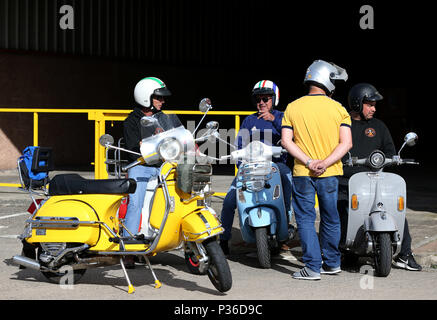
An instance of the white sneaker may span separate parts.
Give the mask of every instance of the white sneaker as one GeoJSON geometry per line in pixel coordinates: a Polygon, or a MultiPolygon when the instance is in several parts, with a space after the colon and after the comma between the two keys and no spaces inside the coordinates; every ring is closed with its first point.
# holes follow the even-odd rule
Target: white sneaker
{"type": "Polygon", "coordinates": [[[322,264],[320,271],[321,274],[337,274],[342,272],[340,271],[342,271],[340,267],[336,267],[332,268],[327,266],[324,264],[322,264]]]}

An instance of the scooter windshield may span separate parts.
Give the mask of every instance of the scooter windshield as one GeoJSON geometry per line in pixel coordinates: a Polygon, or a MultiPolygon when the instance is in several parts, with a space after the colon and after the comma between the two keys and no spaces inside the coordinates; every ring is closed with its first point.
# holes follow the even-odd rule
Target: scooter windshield
{"type": "Polygon", "coordinates": [[[143,129],[148,130],[152,135],[142,140],[140,150],[142,155],[147,165],[156,164],[163,161],[180,161],[185,153],[194,153],[194,139],[190,131],[186,130],[182,125],[176,115],[159,112],[152,116],[149,122],[143,129]]]}

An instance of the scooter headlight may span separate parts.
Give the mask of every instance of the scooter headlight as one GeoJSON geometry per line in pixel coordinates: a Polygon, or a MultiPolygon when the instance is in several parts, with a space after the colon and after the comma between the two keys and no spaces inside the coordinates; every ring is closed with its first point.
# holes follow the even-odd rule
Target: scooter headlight
{"type": "Polygon", "coordinates": [[[166,161],[172,161],[177,159],[180,155],[182,151],[182,147],[178,140],[176,138],[172,137],[168,137],[163,140],[160,144],[158,148],[158,152],[161,158],[165,160],[166,161]]]}
{"type": "Polygon", "coordinates": [[[385,162],[385,157],[384,153],[378,150],[375,151],[370,154],[369,159],[370,164],[373,168],[378,169],[382,168],[385,162]]]}

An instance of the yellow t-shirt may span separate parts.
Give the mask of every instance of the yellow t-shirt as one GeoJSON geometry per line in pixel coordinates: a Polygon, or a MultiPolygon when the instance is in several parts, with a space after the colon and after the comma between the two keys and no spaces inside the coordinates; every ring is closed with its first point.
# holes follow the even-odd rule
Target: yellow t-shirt
{"type": "MultiPolygon", "coordinates": [[[[351,126],[351,120],[350,116],[343,106],[338,102],[324,95],[306,95],[290,103],[285,110],[282,122],[282,127],[293,129],[294,141],[299,148],[312,159],[318,159],[322,160],[331,154],[339,143],[339,134],[340,126],[351,126]]],[[[328,168],[320,177],[326,177],[339,175],[343,175],[343,169],[341,159],[328,168]]],[[[295,158],[293,176],[311,176],[310,171],[303,163],[295,158]]]]}

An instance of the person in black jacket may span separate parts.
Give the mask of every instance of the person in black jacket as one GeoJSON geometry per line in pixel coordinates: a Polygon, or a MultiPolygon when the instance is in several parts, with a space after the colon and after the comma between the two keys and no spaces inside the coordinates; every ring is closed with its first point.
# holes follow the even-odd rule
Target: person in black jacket
{"type": "MultiPolygon", "coordinates": [[[[134,98],[137,105],[124,121],[123,128],[125,144],[125,148],[139,153],[141,140],[168,129],[182,125],[176,116],[171,118],[160,111],[165,102],[165,98],[172,94],[160,79],[153,77],[147,77],[138,82],[134,91],[134,98]],[[155,127],[145,127],[141,126],[140,121],[143,116],[154,116],[162,123],[175,122],[167,128],[155,127]]],[[[125,220],[125,225],[130,232],[134,235],[140,231],[141,212],[143,205],[146,191],[147,183],[151,177],[158,175],[159,164],[154,166],[139,165],[135,166],[128,170],[128,177],[136,180],[137,186],[135,193],[129,195],[129,200],[125,220]]],[[[136,161],[139,156],[128,153],[129,161],[131,162],[136,161]]],[[[123,236],[130,235],[125,229],[123,236]]]]}
{"type": "MultiPolygon", "coordinates": [[[[378,92],[376,88],[370,84],[366,83],[359,83],[352,87],[348,96],[348,101],[352,123],[351,125],[353,146],[349,152],[352,157],[367,158],[373,150],[380,150],[389,158],[393,157],[396,153],[395,147],[389,130],[382,120],[374,118],[376,110],[376,103],[383,99],[382,95],[378,92]]],[[[351,176],[358,172],[367,171],[369,168],[361,167],[347,167],[343,167],[344,175],[339,178],[339,185],[338,208],[342,223],[342,237],[341,242],[344,242],[344,238],[346,234],[347,223],[348,197],[348,183],[351,176]]],[[[407,218],[405,221],[403,238],[400,252],[394,261],[395,266],[408,270],[415,271],[419,271],[423,268],[415,261],[411,248],[411,236],[409,232],[407,218]]],[[[343,163],[348,159],[349,155],[346,154],[343,158],[343,163]]]]}

